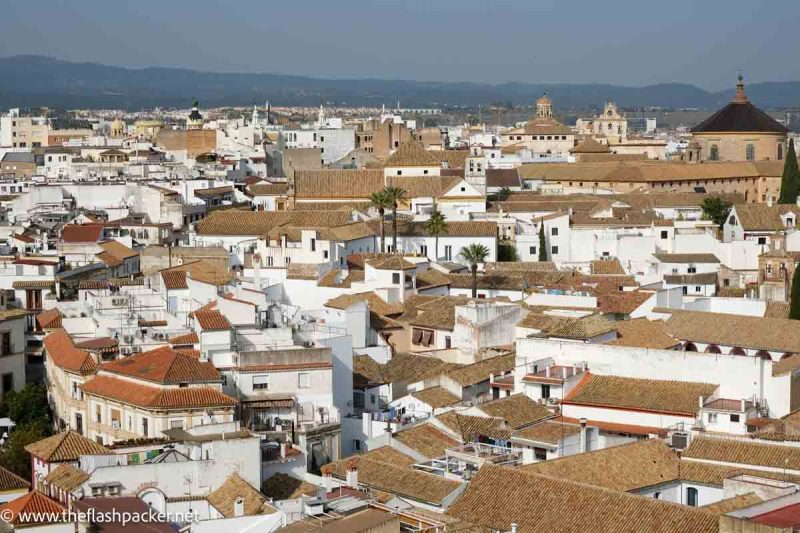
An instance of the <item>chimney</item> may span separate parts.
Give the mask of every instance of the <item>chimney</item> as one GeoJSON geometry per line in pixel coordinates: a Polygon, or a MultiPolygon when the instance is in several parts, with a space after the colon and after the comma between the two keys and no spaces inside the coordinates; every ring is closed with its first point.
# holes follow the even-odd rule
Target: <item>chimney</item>
{"type": "Polygon", "coordinates": [[[282,459],[286,458],[286,454],[287,446],[285,442],[281,442],[280,445],[280,455],[282,459]]]}
{"type": "Polygon", "coordinates": [[[771,195],[767,195],[766,201],[767,205],[767,206],[772,207],[773,203],[773,200],[771,195]]]}
{"type": "Polygon", "coordinates": [[[580,421],[580,453],[585,453],[587,450],[587,418],[580,418],[579,423],[580,421]]]}
{"type": "Polygon", "coordinates": [[[239,517],[244,516],[244,498],[240,496],[235,499],[234,504],[234,516],[239,517]]]}
{"type": "Polygon", "coordinates": [[[701,409],[704,407],[704,398],[702,395],[698,397],[698,404],[701,409]]]}
{"type": "Polygon", "coordinates": [[[323,487],[326,493],[333,491],[334,487],[332,474],[329,472],[325,472],[323,475],[323,487]]]}
{"type": "Polygon", "coordinates": [[[353,463],[353,464],[349,465],[347,469],[346,476],[346,482],[347,486],[354,489],[358,489],[358,476],[357,465],[353,463]]]}
{"type": "Polygon", "coordinates": [[[511,523],[511,528],[510,533],[517,533],[518,529],[518,527],[517,523],[511,523]]]}

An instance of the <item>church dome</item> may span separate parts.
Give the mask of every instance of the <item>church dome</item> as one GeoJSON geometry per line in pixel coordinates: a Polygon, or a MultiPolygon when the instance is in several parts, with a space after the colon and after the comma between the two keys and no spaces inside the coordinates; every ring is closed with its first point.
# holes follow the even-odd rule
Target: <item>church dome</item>
{"type": "Polygon", "coordinates": [[[545,94],[538,99],[537,98],[536,105],[539,106],[548,106],[552,105],[552,101],[549,96],[545,93],[545,94]]]}
{"type": "Polygon", "coordinates": [[[741,74],[738,79],[736,94],[728,104],[692,129],[692,133],[723,133],[754,132],[775,133],[784,134],[788,133],[788,129],[751,103],[745,93],[741,74]]]}

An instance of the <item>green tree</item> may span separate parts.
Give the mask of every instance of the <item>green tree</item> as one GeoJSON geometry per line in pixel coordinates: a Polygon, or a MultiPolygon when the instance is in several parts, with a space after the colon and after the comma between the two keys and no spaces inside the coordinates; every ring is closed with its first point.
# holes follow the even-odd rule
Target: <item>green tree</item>
{"type": "Polygon", "coordinates": [[[498,261],[503,262],[513,262],[518,261],[518,257],[516,248],[512,243],[506,242],[500,242],[497,249],[498,251],[498,261]]]}
{"type": "Polygon", "coordinates": [[[378,210],[380,221],[380,252],[385,254],[385,213],[386,209],[391,207],[391,203],[389,198],[384,190],[373,192],[370,196],[370,204],[378,210]]]}
{"type": "Polygon", "coordinates": [[[439,236],[448,233],[446,218],[444,214],[442,213],[434,206],[434,209],[430,217],[426,222],[426,229],[429,234],[435,237],[435,247],[433,260],[437,261],[439,256],[438,253],[438,248],[439,236]]]}
{"type": "Polygon", "coordinates": [[[33,423],[22,426],[17,425],[11,433],[7,442],[4,448],[0,454],[0,465],[23,478],[28,479],[31,474],[31,459],[29,454],[25,449],[26,446],[43,438],[50,434],[47,426],[40,423],[33,423]]]}
{"type": "Polygon", "coordinates": [[[542,262],[547,261],[547,255],[545,233],[543,220],[540,225],[539,238],[539,243],[538,260],[542,262]]]}
{"type": "Polygon", "coordinates": [[[791,289],[789,319],[800,320],[800,265],[795,265],[795,270],[793,276],[791,289]]]}
{"type": "Polygon", "coordinates": [[[472,277],[472,298],[477,298],[477,271],[479,263],[484,263],[489,254],[489,249],[484,245],[475,243],[474,242],[461,250],[459,254],[470,266],[472,277]]]}
{"type": "Polygon", "coordinates": [[[23,389],[16,391],[11,391],[5,395],[0,403],[0,415],[9,418],[14,421],[17,426],[24,426],[30,424],[41,424],[48,427],[51,419],[47,396],[46,388],[41,384],[27,384],[23,389]]]}
{"type": "Polygon", "coordinates": [[[704,199],[701,205],[703,216],[706,220],[711,220],[717,225],[721,227],[724,225],[730,212],[732,205],[730,202],[718,196],[711,196],[704,199]]]}
{"type": "Polygon", "coordinates": [[[397,210],[399,203],[406,198],[406,191],[400,187],[388,186],[383,190],[390,202],[390,205],[392,212],[393,249],[396,254],[398,250],[397,235],[397,210]]]}
{"type": "Polygon", "coordinates": [[[778,204],[795,204],[800,193],[800,168],[798,168],[798,163],[793,140],[790,140],[788,150],[786,155],[781,184],[780,194],[778,204]]]}

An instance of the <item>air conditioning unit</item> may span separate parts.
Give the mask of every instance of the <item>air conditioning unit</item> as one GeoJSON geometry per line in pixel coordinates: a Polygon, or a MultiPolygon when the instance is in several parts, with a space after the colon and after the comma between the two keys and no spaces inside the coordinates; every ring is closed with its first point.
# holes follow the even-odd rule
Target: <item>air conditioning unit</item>
{"type": "Polygon", "coordinates": [[[305,341],[304,346],[307,347],[311,347],[315,346],[315,342],[310,340],[309,341],[305,341]]]}
{"type": "Polygon", "coordinates": [[[548,403],[551,405],[556,405],[559,403],[559,399],[554,397],[552,397],[548,399],[548,403]]]}
{"type": "Polygon", "coordinates": [[[134,339],[135,338],[131,335],[124,335],[123,338],[124,342],[128,343],[132,343],[134,339]]]}
{"type": "Polygon", "coordinates": [[[538,401],[538,403],[543,405],[546,404],[546,399],[542,398],[539,398],[538,401]]]}

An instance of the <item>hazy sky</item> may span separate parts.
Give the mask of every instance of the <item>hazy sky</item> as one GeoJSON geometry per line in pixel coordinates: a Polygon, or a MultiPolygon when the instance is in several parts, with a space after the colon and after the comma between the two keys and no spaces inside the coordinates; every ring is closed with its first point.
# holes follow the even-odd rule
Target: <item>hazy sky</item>
{"type": "Polygon", "coordinates": [[[326,77],[366,77],[453,81],[603,82],[636,85],[675,81],[692,83],[714,91],[732,86],[738,68],[750,82],[800,80],[800,31],[800,3],[795,0],[675,0],[664,2],[633,0],[293,0],[137,0],[127,1],[89,0],[47,0],[6,3],[0,22],[0,55],[42,54],[68,60],[97,62],[128,67],[177,66],[202,70],[236,72],[269,72],[326,77]]]}

